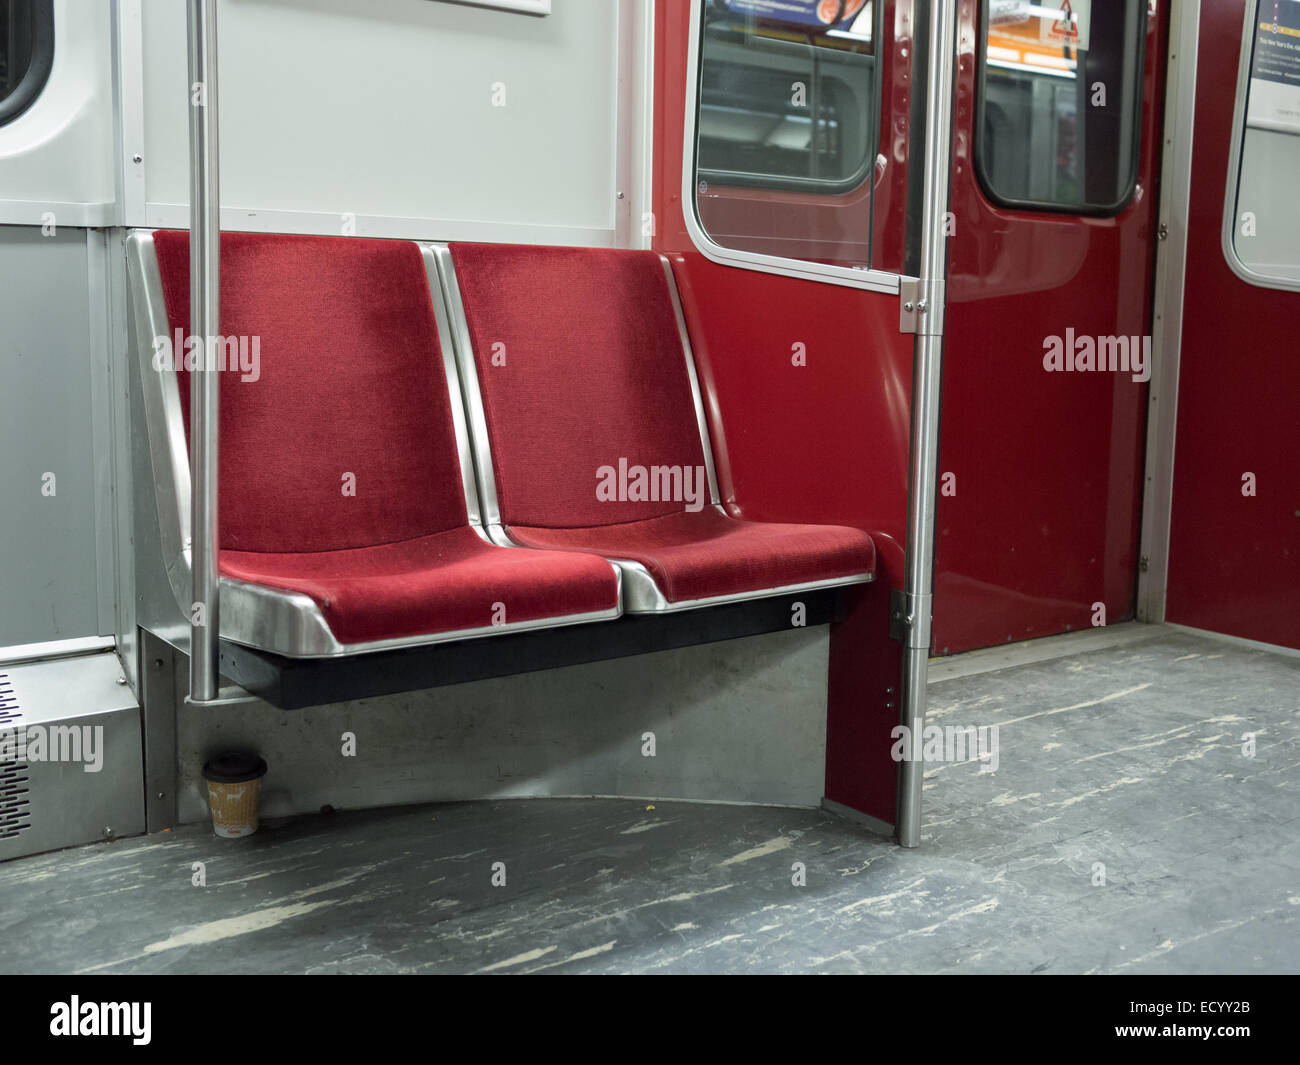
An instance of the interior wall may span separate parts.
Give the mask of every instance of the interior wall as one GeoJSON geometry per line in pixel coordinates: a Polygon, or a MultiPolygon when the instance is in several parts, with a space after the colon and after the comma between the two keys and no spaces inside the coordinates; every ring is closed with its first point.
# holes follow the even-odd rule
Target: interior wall
{"type": "MultiPolygon", "coordinates": [[[[645,162],[634,123],[618,123],[620,104],[631,110],[640,90],[642,0],[561,0],[548,17],[428,0],[220,0],[219,27],[223,221],[230,228],[339,233],[355,215],[355,233],[366,235],[607,245],[633,241],[642,206],[638,170],[645,162]]],[[[114,476],[109,429],[115,417],[107,352],[119,344],[125,294],[105,276],[119,267],[120,236],[95,229],[123,225],[189,225],[185,5],[174,0],[54,1],[54,57],[47,85],[28,111],[0,129],[0,347],[5,372],[0,437],[6,456],[0,483],[10,501],[27,499],[34,475],[56,473],[58,494],[41,507],[9,506],[0,529],[0,551],[20,563],[6,567],[0,586],[0,646],[110,633],[116,585],[129,589],[132,575],[104,562],[112,554],[114,480],[119,499],[130,496],[121,461],[114,476]]]]}
{"type": "MultiPolygon", "coordinates": [[[[625,8],[609,0],[561,0],[543,17],[434,0],[224,0],[217,5],[223,223],[226,228],[341,233],[351,217],[356,235],[439,239],[504,240],[605,245],[614,243],[618,197],[619,24],[625,8]]],[[[188,200],[186,31],[184,5],[171,0],[127,0],[123,10],[138,9],[139,101],[125,100],[126,156],[143,155],[143,187],[128,205],[128,225],[185,226],[188,200]]],[[[124,41],[128,65],[133,42],[124,41]]]]}
{"type": "Polygon", "coordinates": [[[54,48],[49,78],[32,106],[0,129],[0,421],[0,647],[106,635],[112,631],[113,568],[111,562],[107,311],[104,285],[105,233],[88,227],[109,227],[119,220],[114,98],[113,5],[53,0],[54,48]]]}
{"type": "MultiPolygon", "coordinates": [[[[1231,271],[1221,241],[1236,84],[1246,0],[1223,0],[1201,6],[1189,212],[1187,220],[1187,272],[1183,308],[1166,607],[1167,621],[1288,647],[1300,648],[1300,422],[1300,361],[1297,357],[1296,323],[1300,318],[1300,293],[1248,284],[1231,271]]],[[[1274,194],[1294,197],[1295,172],[1270,174],[1274,194]]]]}
{"type": "Polygon", "coordinates": [[[0,129],[0,223],[54,224],[60,226],[108,226],[116,221],[117,186],[114,144],[112,10],[108,3],[85,3],[78,0],[54,0],[54,56],[49,78],[42,92],[28,110],[0,129]]]}
{"type": "Polygon", "coordinates": [[[87,232],[72,228],[43,233],[39,226],[0,226],[0,469],[0,647],[98,635],[101,630],[98,597],[95,454],[92,408],[92,335],[87,232]]]}

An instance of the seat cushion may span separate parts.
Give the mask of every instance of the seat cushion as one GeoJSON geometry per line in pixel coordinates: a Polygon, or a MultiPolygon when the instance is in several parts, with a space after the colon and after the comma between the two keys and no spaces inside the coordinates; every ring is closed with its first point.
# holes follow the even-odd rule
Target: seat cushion
{"type": "Polygon", "coordinates": [[[523,546],[590,552],[609,558],[632,560],[644,565],[669,601],[680,602],[761,591],[774,588],[874,573],[876,553],[871,538],[861,530],[837,526],[765,523],[733,519],[711,508],[629,523],[568,529],[509,526],[512,538],[523,546]]]}
{"type": "Polygon", "coordinates": [[[618,602],[617,576],[609,564],[586,553],[534,552],[488,545],[468,526],[429,536],[361,549],[305,553],[220,552],[221,575],[250,583],[304,593],[317,603],[336,638],[344,645],[448,632],[613,610],[618,602]]]}

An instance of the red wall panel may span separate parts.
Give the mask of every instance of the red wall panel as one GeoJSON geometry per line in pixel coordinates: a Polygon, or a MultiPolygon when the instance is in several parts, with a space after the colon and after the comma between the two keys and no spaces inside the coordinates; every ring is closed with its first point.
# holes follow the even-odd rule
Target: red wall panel
{"type": "MultiPolygon", "coordinates": [[[[1235,90],[1245,0],[1202,4],[1184,307],[1176,437],[1167,605],[1168,621],[1300,649],[1300,345],[1297,341],[1300,293],[1267,289],[1243,282],[1230,270],[1220,246],[1235,90]],[[1242,495],[1244,473],[1255,474],[1256,495],[1242,495]]],[[[1297,175],[1277,175],[1277,180],[1295,182],[1297,175]]]]}

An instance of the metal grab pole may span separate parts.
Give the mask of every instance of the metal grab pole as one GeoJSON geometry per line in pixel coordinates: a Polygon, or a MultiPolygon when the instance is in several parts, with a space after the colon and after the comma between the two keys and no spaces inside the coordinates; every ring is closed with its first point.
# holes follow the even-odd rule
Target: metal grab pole
{"type": "Polygon", "coordinates": [[[190,335],[199,339],[202,358],[190,375],[191,514],[191,557],[193,605],[191,611],[190,698],[194,703],[216,700],[219,690],[218,461],[219,384],[215,340],[219,333],[219,249],[220,245],[216,25],[216,0],[188,0],[188,32],[190,188],[190,335]]]}
{"type": "Polygon", "coordinates": [[[912,848],[920,843],[920,818],[924,763],[910,758],[921,745],[926,707],[927,673],[931,631],[941,375],[946,293],[947,229],[953,112],[953,74],[956,56],[956,0],[932,0],[929,16],[926,126],[923,171],[923,203],[912,408],[906,558],[902,608],[905,636],[901,708],[901,723],[907,727],[912,749],[901,764],[897,826],[900,845],[912,848]]]}

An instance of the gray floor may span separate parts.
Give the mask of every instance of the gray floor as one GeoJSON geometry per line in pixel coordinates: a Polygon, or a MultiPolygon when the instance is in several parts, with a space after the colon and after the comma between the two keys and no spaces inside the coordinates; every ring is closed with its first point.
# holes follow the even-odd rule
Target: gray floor
{"type": "Polygon", "coordinates": [[[909,852],[822,812],[605,800],[516,801],[413,807],[272,822],[246,841],[218,841],[203,826],[0,864],[0,970],[7,972],[958,972],[1299,972],[1300,963],[1300,661],[1168,630],[1150,641],[945,681],[931,689],[934,724],[999,726],[999,767],[982,773],[978,762],[938,764],[927,771],[924,846],[909,852]],[[206,862],[207,887],[191,886],[194,862],[206,862]],[[491,885],[494,862],[505,862],[506,885],[491,885]],[[794,862],[806,868],[806,887],[792,884],[794,862]],[[1256,734],[1253,758],[1241,750],[1247,732],[1256,734]]]}

